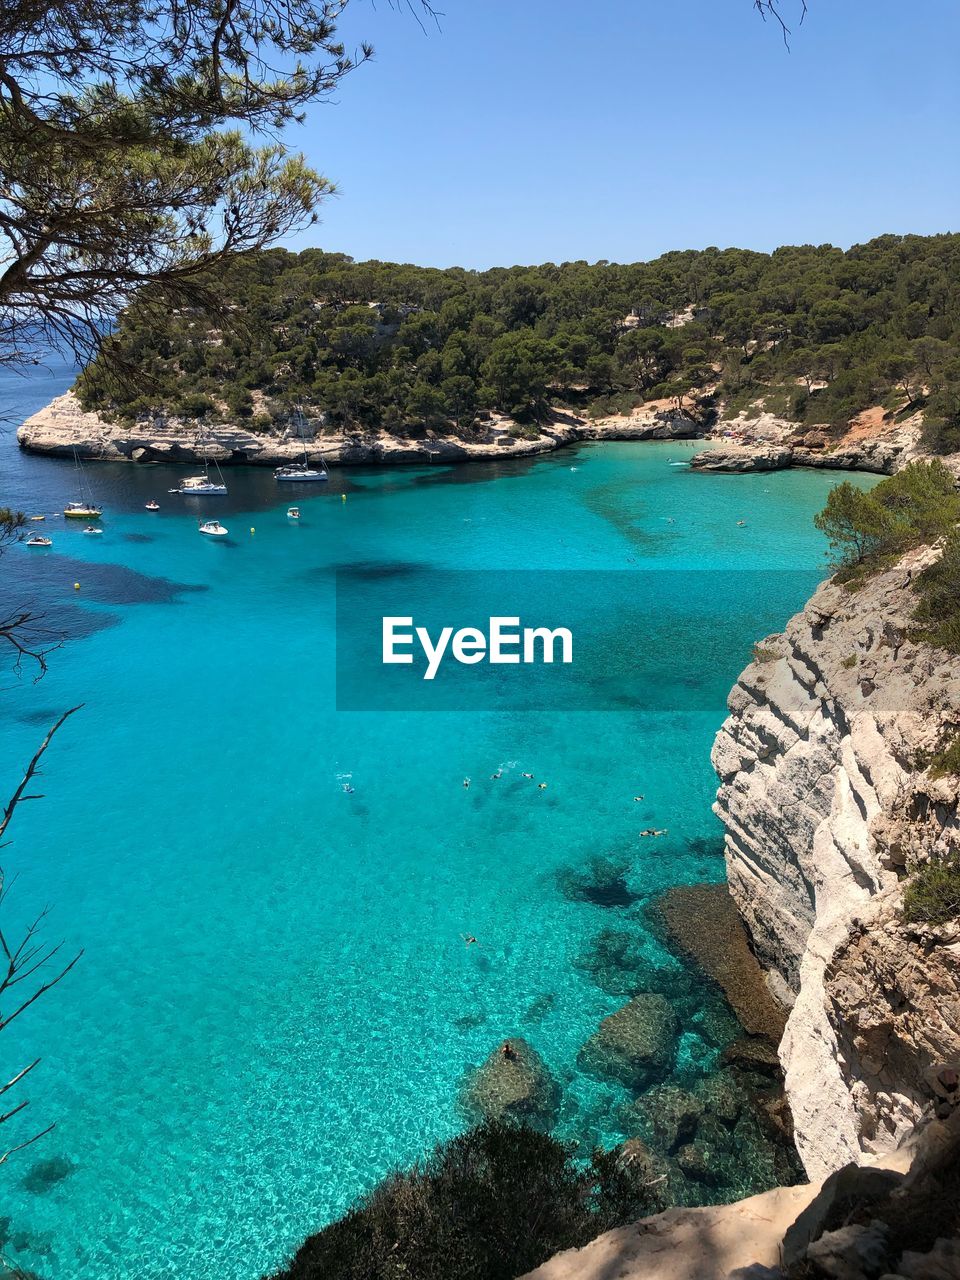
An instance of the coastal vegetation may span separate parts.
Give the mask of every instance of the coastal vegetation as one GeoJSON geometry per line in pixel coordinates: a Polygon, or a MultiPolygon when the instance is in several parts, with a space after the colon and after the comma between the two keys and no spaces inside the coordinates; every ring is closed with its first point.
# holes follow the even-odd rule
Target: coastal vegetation
{"type": "Polygon", "coordinates": [[[628,1149],[594,1152],[588,1163],[574,1163],[573,1148],[529,1127],[489,1121],[439,1146],[417,1167],[389,1176],[343,1217],[309,1238],[277,1280],[384,1280],[448,1280],[452,1277],[512,1280],[563,1249],[581,1246],[602,1232],[663,1208],[657,1183],[644,1159],[633,1159],[628,1149]]]}
{"type": "Polygon", "coordinates": [[[925,864],[916,870],[904,891],[902,915],[906,922],[939,925],[960,917],[960,856],[956,852],[925,864]]]}
{"type": "MultiPolygon", "coordinates": [[[[815,525],[829,539],[841,581],[854,581],[884,566],[914,547],[929,545],[951,534],[960,520],[960,498],[953,475],[941,461],[915,461],[866,493],[847,480],[830,490],[826,507],[815,516],[815,525]]],[[[955,590],[956,551],[952,551],[948,563],[920,585],[928,606],[932,596],[955,590]]],[[[936,607],[927,615],[933,628],[940,626],[936,607]]]]}
{"type": "Polygon", "coordinates": [[[529,427],[563,406],[602,417],[656,401],[707,420],[721,401],[727,415],[770,409],[799,423],[839,430],[861,411],[878,404],[897,419],[923,411],[928,446],[936,452],[960,448],[960,236],[883,236],[845,251],[828,245],[784,247],[770,254],[735,249],[671,252],[650,263],[574,262],[470,271],[355,260],[313,248],[298,254],[273,249],[234,261],[205,282],[218,295],[220,314],[212,320],[195,307],[179,306],[165,314],[135,302],[120,319],[112,350],[139,373],[136,384],[118,385],[106,361],[95,361],[77,383],[83,406],[130,420],[160,413],[217,423],[242,423],[258,433],[284,428],[296,405],[332,430],[382,429],[402,436],[439,428],[469,434],[483,414],[495,410],[529,427]]]}

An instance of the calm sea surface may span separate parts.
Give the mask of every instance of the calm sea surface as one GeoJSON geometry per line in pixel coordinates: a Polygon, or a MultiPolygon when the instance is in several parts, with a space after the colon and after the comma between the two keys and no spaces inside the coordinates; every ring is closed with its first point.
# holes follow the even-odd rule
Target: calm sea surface
{"type": "MultiPolygon", "coordinates": [[[[105,511],[100,539],[50,515],[76,494],[71,463],[20,455],[11,432],[0,438],[0,503],[46,515],[52,550],[9,547],[0,561],[0,594],[6,604],[35,603],[68,638],[40,683],[6,676],[0,703],[0,796],[8,795],[47,727],[65,707],[84,703],[46,756],[41,800],[22,808],[3,865],[19,874],[11,915],[51,903],[50,934],[86,951],[74,973],[3,1036],[3,1071],[42,1055],[29,1092],[33,1125],[57,1121],[55,1133],[2,1169],[6,1253],[48,1280],[253,1280],[392,1167],[408,1163],[464,1125],[456,1105],[463,1075],[507,1035],[522,1034],[540,1051],[565,1089],[560,1135],[615,1143],[620,1093],[577,1072],[576,1049],[623,997],[606,994],[574,960],[610,925],[631,928],[652,963],[666,959],[643,910],[666,885],[723,878],[709,751],[730,687],[758,638],[780,627],[824,574],[824,545],[810,522],[837,477],[801,471],[762,476],[696,476],[681,466],[689,444],[606,443],[565,450],[537,461],[337,472],[321,492],[281,493],[268,471],[228,471],[229,497],[200,502],[166,495],[182,471],[90,464],[86,474],[105,511]],[[465,709],[336,711],[335,570],[370,590],[440,570],[529,570],[531,608],[555,617],[563,608],[556,570],[665,571],[659,612],[610,624],[611,672],[584,672],[603,692],[604,711],[465,709]],[[624,867],[630,907],[580,900],[568,887],[599,856],[624,867]],[[197,536],[197,513],[220,513],[232,536],[218,544],[197,536]],[[659,840],[639,839],[643,827],[667,828],[659,840]],[[300,502],[301,524],[286,520],[289,501],[300,502]]],[[[67,369],[0,383],[0,411],[20,420],[70,383],[67,369]]],[[[680,1067],[709,1067],[707,1049],[688,1028],[680,1067]]]]}

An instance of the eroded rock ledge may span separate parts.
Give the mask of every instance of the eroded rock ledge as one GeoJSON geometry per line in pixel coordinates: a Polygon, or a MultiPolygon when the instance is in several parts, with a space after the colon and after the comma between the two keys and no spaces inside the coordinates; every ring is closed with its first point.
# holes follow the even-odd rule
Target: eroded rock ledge
{"type": "Polygon", "coordinates": [[[960,659],[912,642],[907,636],[915,601],[909,582],[931,553],[918,551],[854,592],[828,582],[781,634],[763,641],[729,697],[730,714],[716,740],[712,759],[721,781],[715,808],[725,825],[729,884],[774,993],[791,1008],[780,1050],[801,1158],[811,1178],[821,1178],[846,1162],[891,1151],[931,1109],[931,1079],[940,1066],[960,1060],[960,931],[908,926],[900,921],[901,873],[906,866],[959,845],[957,779],[932,782],[916,761],[960,721],[960,659]]]}
{"type": "MultiPolygon", "coordinates": [[[[109,421],[94,412],[85,412],[72,392],[64,393],[24,422],[16,435],[23,450],[56,456],[72,456],[74,448],[82,459],[147,463],[164,462],[194,464],[206,457],[223,465],[240,464],[274,466],[302,459],[303,444],[297,434],[255,434],[241,424],[219,424],[202,437],[195,421],[159,417],[133,424],[109,421]]],[[[667,408],[650,406],[630,415],[592,421],[561,411],[534,436],[510,434],[516,425],[509,419],[492,416],[482,435],[468,439],[429,431],[423,438],[402,438],[377,431],[314,435],[306,434],[308,458],[315,463],[322,459],[332,465],[441,462],[445,463],[486,458],[512,458],[541,454],[581,440],[680,440],[702,438],[703,428],[690,417],[667,408]]]]}

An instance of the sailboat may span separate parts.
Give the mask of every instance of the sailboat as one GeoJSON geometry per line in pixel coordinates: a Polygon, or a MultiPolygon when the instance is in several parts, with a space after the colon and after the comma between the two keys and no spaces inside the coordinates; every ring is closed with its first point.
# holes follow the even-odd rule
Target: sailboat
{"type": "Polygon", "coordinates": [[[330,477],[322,457],[320,463],[320,469],[313,468],[309,464],[305,438],[303,431],[303,413],[298,409],[297,414],[297,424],[303,450],[303,458],[302,462],[283,465],[275,469],[275,478],[277,482],[310,482],[327,481],[330,477]]]}
{"type": "Polygon", "coordinates": [[[77,475],[78,497],[77,501],[67,503],[63,512],[64,517],[69,518],[98,519],[102,514],[102,508],[95,505],[86,495],[83,469],[75,445],[73,451],[77,475]]]}
{"type": "Polygon", "coordinates": [[[182,480],[177,491],[181,494],[188,495],[219,495],[226,496],[228,491],[219,465],[214,458],[214,465],[220,481],[211,480],[209,473],[209,463],[206,450],[206,444],[201,440],[197,442],[202,444],[204,451],[204,475],[191,477],[182,480]]]}

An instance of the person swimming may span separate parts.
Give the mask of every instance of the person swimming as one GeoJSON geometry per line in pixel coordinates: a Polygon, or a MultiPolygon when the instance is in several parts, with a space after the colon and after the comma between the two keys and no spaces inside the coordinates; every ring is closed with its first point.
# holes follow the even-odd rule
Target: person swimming
{"type": "Polygon", "coordinates": [[[465,777],[462,784],[464,789],[469,789],[471,781],[469,777],[465,777]]]}
{"type": "Polygon", "coordinates": [[[528,779],[533,779],[535,775],[530,772],[522,772],[521,777],[528,779]]]}
{"type": "Polygon", "coordinates": [[[642,837],[659,837],[667,834],[667,829],[651,829],[642,830],[639,834],[642,837]]]}
{"type": "Polygon", "coordinates": [[[478,944],[477,938],[471,934],[460,934],[461,937],[465,943],[466,948],[472,945],[478,944]]]}
{"type": "Polygon", "coordinates": [[[354,794],[355,788],[349,783],[344,783],[342,786],[342,791],[346,794],[354,794]]]}
{"type": "Polygon", "coordinates": [[[542,790],[547,788],[548,783],[547,785],[545,782],[542,782],[538,783],[538,789],[542,790]]]}
{"type": "Polygon", "coordinates": [[[509,1041],[505,1041],[501,1047],[501,1054],[505,1060],[512,1061],[517,1060],[518,1055],[511,1045],[509,1041]]]}
{"type": "Polygon", "coordinates": [[[502,769],[499,769],[491,775],[491,780],[496,780],[502,778],[502,769]]]}
{"type": "Polygon", "coordinates": [[[640,802],[644,800],[644,794],[633,796],[634,802],[640,802]]]}

